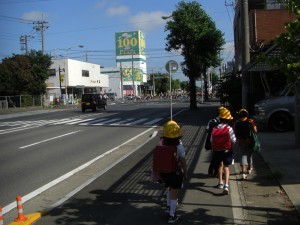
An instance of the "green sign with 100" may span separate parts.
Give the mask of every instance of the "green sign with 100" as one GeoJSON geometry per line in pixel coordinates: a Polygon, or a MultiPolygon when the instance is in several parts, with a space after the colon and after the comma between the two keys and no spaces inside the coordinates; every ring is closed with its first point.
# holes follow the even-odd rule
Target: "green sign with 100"
{"type": "Polygon", "coordinates": [[[140,31],[131,31],[129,32],[119,32],[115,33],[116,54],[117,56],[132,55],[145,55],[145,38],[144,34],[140,31]]]}

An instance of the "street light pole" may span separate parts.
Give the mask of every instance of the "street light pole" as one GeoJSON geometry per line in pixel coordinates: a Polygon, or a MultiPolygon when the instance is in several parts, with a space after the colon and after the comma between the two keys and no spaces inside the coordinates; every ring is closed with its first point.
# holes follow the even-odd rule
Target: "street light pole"
{"type": "Polygon", "coordinates": [[[155,75],[153,71],[152,70],[153,74],[153,96],[157,95],[155,93],[155,75]]]}
{"type": "Polygon", "coordinates": [[[131,50],[132,56],[132,84],[133,92],[133,96],[135,96],[135,92],[134,77],[134,69],[133,54],[133,49],[131,50]]]}
{"type": "Polygon", "coordinates": [[[171,63],[169,63],[169,72],[170,86],[170,120],[172,120],[172,87],[171,89],[172,81],[172,71],[171,73],[172,69],[171,63]]]}
{"type": "Polygon", "coordinates": [[[123,75],[122,62],[120,62],[120,73],[121,85],[120,90],[121,88],[121,96],[122,100],[124,100],[123,87],[123,75]]]}

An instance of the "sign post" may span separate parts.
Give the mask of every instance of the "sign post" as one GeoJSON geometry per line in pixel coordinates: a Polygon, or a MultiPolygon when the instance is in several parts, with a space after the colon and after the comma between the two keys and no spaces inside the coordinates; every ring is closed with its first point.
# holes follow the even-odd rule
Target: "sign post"
{"type": "Polygon", "coordinates": [[[167,62],[165,67],[166,67],[167,72],[169,73],[170,85],[170,118],[172,121],[172,87],[171,89],[172,81],[172,73],[175,73],[178,69],[178,63],[176,61],[172,60],[171,60],[167,62]]]}

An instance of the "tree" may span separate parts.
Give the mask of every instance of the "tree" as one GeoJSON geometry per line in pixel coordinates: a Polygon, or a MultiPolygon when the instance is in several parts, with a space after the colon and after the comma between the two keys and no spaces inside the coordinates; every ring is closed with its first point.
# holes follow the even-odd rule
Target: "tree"
{"type": "Polygon", "coordinates": [[[180,84],[181,89],[185,91],[189,91],[189,85],[188,81],[182,81],[180,84]]]}
{"type": "Polygon", "coordinates": [[[214,86],[219,83],[220,79],[216,72],[212,72],[211,75],[212,86],[214,86]]]}
{"type": "MultiPolygon", "coordinates": [[[[180,1],[176,6],[177,10],[173,11],[171,19],[166,24],[165,30],[170,32],[167,36],[166,50],[169,51],[175,50],[176,51],[180,51],[184,58],[184,62],[180,64],[184,73],[189,79],[190,87],[190,109],[194,109],[197,108],[196,93],[196,79],[199,78],[202,73],[207,83],[206,74],[206,70],[211,66],[217,66],[220,62],[219,53],[225,42],[221,31],[217,30],[215,24],[201,7],[199,3],[195,1],[189,2],[180,1]]],[[[207,87],[206,92],[207,94],[207,87]]]]}
{"type": "Polygon", "coordinates": [[[1,95],[17,95],[26,94],[27,87],[30,80],[31,74],[31,68],[29,59],[22,55],[14,55],[10,58],[5,58],[1,64],[1,68],[3,68],[0,73],[0,87],[1,95]]]}
{"type": "Polygon", "coordinates": [[[32,95],[36,95],[45,94],[46,92],[46,84],[45,82],[48,78],[48,70],[50,67],[52,63],[51,58],[51,56],[43,54],[41,51],[30,51],[30,52],[27,56],[30,61],[31,67],[31,76],[32,80],[31,81],[28,85],[28,93],[32,95]]]}
{"type": "Polygon", "coordinates": [[[0,65],[0,94],[3,95],[40,95],[46,93],[46,86],[45,82],[48,77],[48,70],[52,64],[50,55],[45,55],[40,51],[38,52],[33,50],[27,55],[13,55],[12,57],[3,59],[0,65]]]}

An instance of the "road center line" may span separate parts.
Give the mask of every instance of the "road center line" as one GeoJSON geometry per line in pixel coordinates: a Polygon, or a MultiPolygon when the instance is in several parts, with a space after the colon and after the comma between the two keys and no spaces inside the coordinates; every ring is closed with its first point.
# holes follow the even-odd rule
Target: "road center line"
{"type": "Polygon", "coordinates": [[[18,148],[22,149],[32,146],[45,142],[60,138],[66,136],[80,132],[82,130],[77,130],[79,131],[76,131],[68,133],[61,135],[48,139],[43,140],[38,142],[32,143],[32,144],[20,147],[18,148]]]}

